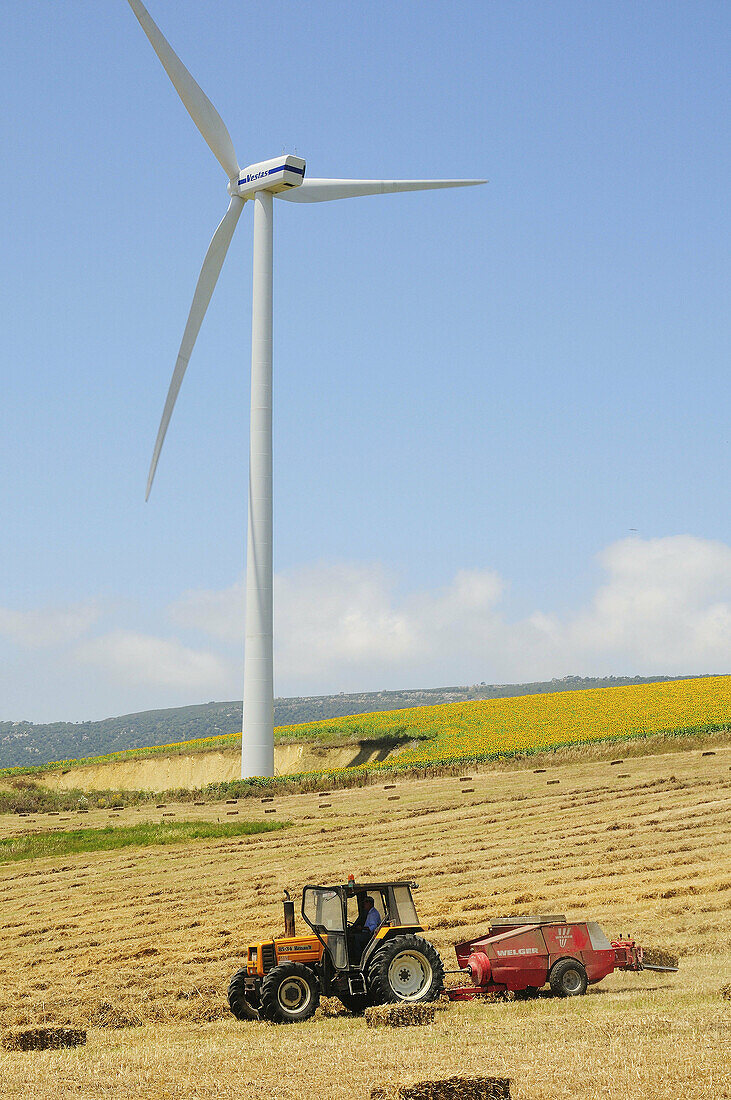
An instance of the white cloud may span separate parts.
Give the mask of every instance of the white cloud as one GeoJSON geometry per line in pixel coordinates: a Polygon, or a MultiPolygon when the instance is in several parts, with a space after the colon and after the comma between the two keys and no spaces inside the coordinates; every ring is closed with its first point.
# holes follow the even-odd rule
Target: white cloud
{"type": "MultiPolygon", "coordinates": [[[[404,593],[396,577],[380,564],[320,563],[285,572],[275,578],[275,679],[277,695],[292,695],[470,683],[544,680],[567,675],[724,673],[731,671],[731,546],[690,536],[651,539],[629,538],[610,545],[597,557],[604,578],[587,604],[561,616],[540,611],[509,621],[501,604],[506,583],[490,569],[461,571],[444,587],[404,593]]],[[[11,639],[0,664],[0,692],[7,715],[57,717],[120,713],[210,699],[241,697],[244,587],[238,582],[225,590],[189,592],[167,610],[174,627],[167,638],[115,627],[114,621],[96,638],[89,632],[100,616],[95,604],[22,612],[0,609],[0,632],[11,639]]]]}
{"type": "MultiPolygon", "coordinates": [[[[726,671],[731,667],[731,546],[690,536],[649,539],[629,538],[610,545],[597,557],[606,577],[587,606],[561,618],[538,611],[518,621],[507,621],[499,606],[505,583],[491,570],[460,571],[447,587],[398,596],[396,578],[378,564],[324,563],[291,571],[275,578],[275,667],[278,694],[485,681],[500,682],[546,679],[567,674],[675,674],[726,671]]],[[[175,622],[239,644],[243,636],[243,590],[239,583],[224,592],[189,593],[170,610],[175,622]]]]}
{"type": "Polygon", "coordinates": [[[64,607],[33,609],[24,612],[0,607],[0,633],[24,648],[37,648],[64,644],[83,636],[100,617],[100,608],[94,603],[83,603],[64,607]]]}
{"type": "Polygon", "coordinates": [[[686,535],[646,540],[631,537],[611,545],[598,558],[608,574],[608,580],[597,592],[590,608],[567,625],[567,643],[576,651],[620,653],[640,666],[656,671],[663,667],[669,672],[727,670],[731,665],[731,546],[686,535]]]}
{"type": "Polygon", "coordinates": [[[112,680],[131,685],[153,685],[162,688],[179,688],[187,691],[198,690],[205,694],[227,688],[231,678],[231,667],[229,662],[207,651],[197,651],[182,645],[178,640],[160,638],[124,630],[119,630],[85,642],[78,647],[75,654],[76,661],[84,665],[94,666],[108,675],[112,680]]]}
{"type": "Polygon", "coordinates": [[[243,644],[244,628],[244,590],[243,583],[239,582],[223,590],[197,590],[184,593],[182,597],[168,608],[168,617],[176,626],[199,631],[225,642],[243,644]]]}

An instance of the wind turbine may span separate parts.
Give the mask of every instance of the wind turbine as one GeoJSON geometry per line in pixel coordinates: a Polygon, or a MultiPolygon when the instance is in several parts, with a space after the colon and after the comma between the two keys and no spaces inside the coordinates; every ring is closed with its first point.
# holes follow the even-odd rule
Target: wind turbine
{"type": "Polygon", "coordinates": [[[162,445],[188,362],[243,207],[249,199],[254,202],[251,386],[248,521],[246,563],[246,631],[244,673],[241,777],[274,776],[273,714],[272,483],[272,332],[273,198],[309,203],[369,195],[475,185],[486,180],[383,180],[305,179],[305,160],[291,155],[284,155],[240,169],[231,137],[220,115],[169,44],[140,0],[127,0],[192,119],[225,172],[228,180],[229,206],[215,232],[202,265],[160,423],[148,477],[146,499],[150,493],[162,445]]]}

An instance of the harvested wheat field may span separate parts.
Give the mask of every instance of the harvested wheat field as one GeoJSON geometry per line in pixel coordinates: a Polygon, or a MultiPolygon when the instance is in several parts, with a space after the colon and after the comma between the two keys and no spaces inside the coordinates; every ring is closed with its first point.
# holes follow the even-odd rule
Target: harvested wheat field
{"type": "Polygon", "coordinates": [[[85,1028],[88,1043],[68,1050],[0,1051],[0,1094],[28,1098],[172,1097],[367,1100],[372,1090],[460,1076],[510,1078],[512,1100],[597,1100],[601,1097],[718,1100],[731,1096],[730,1002],[720,992],[731,979],[731,749],[716,745],[711,756],[696,750],[624,760],[563,763],[543,772],[479,767],[460,777],[397,781],[394,789],[333,790],[322,809],[317,793],[278,796],[271,802],[149,805],[122,810],[0,819],[0,836],[54,829],[80,828],[167,821],[280,821],[290,825],[272,833],[188,841],[179,845],[100,851],[0,864],[0,922],[4,937],[0,1023],[2,1031],[40,1025],[85,1028]],[[281,892],[315,882],[344,881],[351,870],[359,879],[409,877],[420,882],[417,907],[448,967],[456,966],[452,943],[485,928],[489,917],[512,912],[564,912],[570,917],[599,920],[609,935],[633,932],[641,942],[681,956],[679,974],[615,974],[579,998],[452,1005],[423,1026],[368,1028],[365,1019],[323,1014],[291,1027],[235,1021],[225,1006],[229,976],[241,965],[247,941],[282,932],[281,892]]]}

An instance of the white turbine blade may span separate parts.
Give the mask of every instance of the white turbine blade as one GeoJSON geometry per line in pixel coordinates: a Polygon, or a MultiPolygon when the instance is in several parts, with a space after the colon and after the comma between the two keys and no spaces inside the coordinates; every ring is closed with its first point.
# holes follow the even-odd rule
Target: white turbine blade
{"type": "Polygon", "coordinates": [[[149,472],[145,500],[149,497],[160,453],[180,387],[199,331],[217,281],[238,220],[244,205],[244,200],[233,195],[226,213],[218,226],[207,251],[200,273],[165,404],[149,472]]]}
{"type": "Polygon", "coordinates": [[[313,179],[304,179],[301,185],[279,193],[275,196],[286,201],[312,203],[361,196],[478,185],[486,183],[486,180],[365,180],[313,179]]]}
{"type": "Polygon", "coordinates": [[[224,170],[230,180],[238,175],[238,162],[230,135],[219,113],[173,50],[149,14],[141,0],[128,0],[131,7],[191,117],[224,170]]]}

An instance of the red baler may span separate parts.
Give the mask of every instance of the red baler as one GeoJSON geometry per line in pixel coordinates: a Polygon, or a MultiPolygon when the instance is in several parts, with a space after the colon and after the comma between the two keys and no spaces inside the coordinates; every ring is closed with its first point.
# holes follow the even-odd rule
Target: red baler
{"type": "Polygon", "coordinates": [[[564,915],[516,916],[492,920],[487,934],[455,945],[459,967],[469,972],[473,985],[444,990],[451,1000],[465,1000],[484,994],[513,993],[524,996],[535,996],[547,982],[554,994],[562,996],[582,995],[588,986],[600,981],[615,970],[639,971],[645,969],[674,971],[677,967],[644,964],[642,948],[631,939],[609,940],[597,922],[589,921],[567,921],[564,915]]]}

